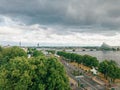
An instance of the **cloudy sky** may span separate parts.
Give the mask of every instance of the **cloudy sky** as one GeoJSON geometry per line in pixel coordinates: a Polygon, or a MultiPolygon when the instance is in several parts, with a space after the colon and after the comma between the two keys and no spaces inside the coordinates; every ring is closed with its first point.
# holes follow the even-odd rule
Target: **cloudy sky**
{"type": "Polygon", "coordinates": [[[86,45],[84,46],[100,45],[104,42],[105,42],[110,45],[120,45],[120,0],[0,0],[0,44],[3,45],[8,45],[6,44],[14,45],[18,45],[21,40],[23,46],[24,45],[35,45],[38,43],[43,46],[52,45],[52,46],[57,45],[82,46],[86,45]]]}

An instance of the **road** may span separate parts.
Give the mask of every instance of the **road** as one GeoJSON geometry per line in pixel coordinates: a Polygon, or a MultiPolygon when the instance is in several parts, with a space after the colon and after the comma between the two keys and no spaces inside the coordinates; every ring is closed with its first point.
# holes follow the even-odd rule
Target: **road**
{"type": "Polygon", "coordinates": [[[105,86],[99,84],[93,80],[92,81],[92,77],[95,77],[93,76],[89,76],[85,73],[84,72],[84,71],[79,68],[67,63],[66,61],[62,60],[61,61],[65,67],[68,74],[68,75],[78,82],[83,85],[83,86],[83,88],[82,88],[78,87],[80,88],[77,90],[85,90],[83,89],[84,88],[88,88],[90,88],[86,90],[105,90],[105,86]],[[83,77],[74,78],[76,77],[74,76],[70,73],[74,71],[78,71],[83,73],[83,77]]]}

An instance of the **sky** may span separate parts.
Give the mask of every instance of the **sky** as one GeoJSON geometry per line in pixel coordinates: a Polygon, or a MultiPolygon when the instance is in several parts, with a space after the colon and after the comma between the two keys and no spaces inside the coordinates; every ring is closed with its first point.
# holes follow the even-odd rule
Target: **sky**
{"type": "Polygon", "coordinates": [[[104,42],[105,42],[110,45],[115,46],[120,46],[120,0],[0,0],[0,45],[19,45],[20,41],[22,45],[33,46],[31,45],[36,45],[39,43],[40,46],[99,46],[104,42]]]}

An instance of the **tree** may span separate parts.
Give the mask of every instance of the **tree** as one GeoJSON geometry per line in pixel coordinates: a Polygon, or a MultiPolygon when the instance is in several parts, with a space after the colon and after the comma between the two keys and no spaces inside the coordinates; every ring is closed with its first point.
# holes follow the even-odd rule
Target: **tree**
{"type": "Polygon", "coordinates": [[[99,71],[104,74],[104,76],[107,80],[108,78],[108,76],[113,83],[115,80],[115,79],[119,79],[120,77],[120,69],[117,65],[116,62],[115,62],[111,60],[112,61],[105,60],[99,64],[99,71]]]}
{"type": "Polygon", "coordinates": [[[35,50],[33,52],[33,57],[43,56],[44,55],[41,51],[35,50]]]}
{"type": "Polygon", "coordinates": [[[0,57],[1,64],[3,64],[9,62],[10,59],[17,57],[23,57],[21,56],[27,57],[27,53],[22,49],[16,46],[13,47],[3,48],[0,54],[1,54],[0,57]]]}
{"type": "Polygon", "coordinates": [[[45,50],[50,54],[55,54],[55,50],[45,50]]]}
{"type": "Polygon", "coordinates": [[[60,62],[58,62],[58,60],[56,58],[52,59],[54,58],[49,58],[47,61],[48,70],[47,73],[48,71],[47,76],[49,78],[46,79],[48,84],[49,84],[46,89],[47,90],[70,90],[69,83],[67,82],[69,82],[66,76],[65,71],[63,65],[62,66],[60,62]]]}
{"type": "Polygon", "coordinates": [[[83,58],[83,64],[90,67],[98,67],[99,63],[99,62],[96,57],[93,57],[88,55],[84,55],[83,58]]]}
{"type": "Polygon", "coordinates": [[[108,73],[108,67],[109,65],[107,60],[105,60],[99,64],[99,66],[98,70],[102,73],[103,73],[105,78],[107,79],[108,73]]]}
{"type": "Polygon", "coordinates": [[[0,51],[1,53],[3,49],[0,45],[0,51]]]}
{"type": "Polygon", "coordinates": [[[82,63],[86,66],[91,67],[98,67],[99,63],[99,62],[96,57],[93,57],[89,55],[83,55],[83,56],[73,53],[69,53],[61,51],[57,52],[57,54],[65,58],[70,60],[72,62],[76,62],[80,64],[82,63]]]}
{"type": "Polygon", "coordinates": [[[32,55],[35,50],[36,52],[36,48],[31,48],[29,47],[27,51],[27,53],[32,55]]]}
{"type": "Polygon", "coordinates": [[[10,60],[7,64],[2,65],[0,68],[0,89],[5,90],[38,90],[70,90],[68,79],[66,75],[66,73],[62,64],[55,58],[46,58],[43,56],[39,56],[41,57],[35,57],[28,59],[24,57],[18,57],[11,59],[10,60]]]}
{"type": "Polygon", "coordinates": [[[116,62],[111,60],[112,61],[107,62],[109,63],[108,70],[108,76],[110,77],[111,81],[111,82],[115,82],[116,79],[120,79],[120,69],[117,64],[116,62]]]}

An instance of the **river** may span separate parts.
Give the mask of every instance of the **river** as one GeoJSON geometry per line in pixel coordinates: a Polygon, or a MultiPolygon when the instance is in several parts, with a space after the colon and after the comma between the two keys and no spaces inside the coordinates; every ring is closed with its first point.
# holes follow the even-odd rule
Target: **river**
{"type": "Polygon", "coordinates": [[[116,61],[120,66],[120,51],[79,51],[77,52],[73,52],[81,55],[86,55],[84,54],[90,55],[96,57],[97,57],[97,58],[100,62],[104,60],[112,60],[116,61]]]}

